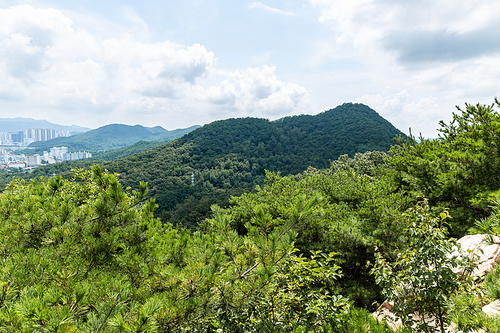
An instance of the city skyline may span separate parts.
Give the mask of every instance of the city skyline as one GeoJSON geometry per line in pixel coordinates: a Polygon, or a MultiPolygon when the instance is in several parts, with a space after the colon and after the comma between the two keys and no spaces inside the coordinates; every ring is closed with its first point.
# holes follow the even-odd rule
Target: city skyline
{"type": "Polygon", "coordinates": [[[19,144],[28,145],[31,143],[41,141],[47,141],[59,137],[67,137],[71,136],[70,131],[59,131],[54,129],[46,128],[27,128],[23,131],[11,132],[0,132],[0,145],[7,144],[19,144]]]}

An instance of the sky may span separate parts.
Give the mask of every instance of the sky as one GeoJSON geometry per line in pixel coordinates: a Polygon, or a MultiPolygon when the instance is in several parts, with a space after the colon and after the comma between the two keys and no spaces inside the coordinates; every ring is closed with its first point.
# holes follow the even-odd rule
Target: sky
{"type": "Polygon", "coordinates": [[[319,113],[347,102],[365,103],[403,132],[437,138],[438,120],[450,121],[457,105],[463,108],[466,104],[491,104],[500,91],[500,1],[496,0],[263,0],[259,1],[209,0],[88,0],[84,1],[52,0],[0,0],[0,118],[28,117],[65,125],[76,125],[95,128],[112,123],[163,127],[170,130],[234,117],[259,117],[273,120],[290,115],[319,113]]]}

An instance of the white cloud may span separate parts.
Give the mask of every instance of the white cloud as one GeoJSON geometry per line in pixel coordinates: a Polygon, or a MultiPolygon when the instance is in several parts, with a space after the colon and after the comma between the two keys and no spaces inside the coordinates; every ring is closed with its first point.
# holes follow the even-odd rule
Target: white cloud
{"type": "Polygon", "coordinates": [[[392,118],[397,118],[397,114],[401,112],[406,101],[409,96],[408,91],[404,90],[394,96],[384,97],[380,94],[370,95],[366,94],[357,99],[356,101],[366,104],[377,110],[387,119],[392,118]]]}
{"type": "Polygon", "coordinates": [[[378,94],[370,95],[366,94],[356,99],[356,102],[366,104],[379,113],[383,117],[392,123],[398,129],[408,134],[411,127],[412,134],[418,137],[421,132],[424,137],[436,137],[436,130],[439,126],[438,123],[442,118],[443,111],[447,111],[451,114],[453,106],[449,107],[445,110],[443,110],[437,98],[433,97],[419,98],[413,98],[413,100],[409,100],[411,96],[405,89],[397,94],[378,94]]]}
{"type": "Polygon", "coordinates": [[[146,22],[137,14],[133,8],[129,6],[125,6],[122,11],[124,18],[126,18],[132,25],[134,32],[134,36],[140,36],[144,40],[148,40],[150,37],[150,31],[148,26],[146,22]]]}
{"type": "MultiPolygon", "coordinates": [[[[310,106],[306,89],[296,84],[282,82],[275,76],[275,69],[267,66],[232,73],[217,69],[215,55],[200,44],[185,46],[168,41],[153,43],[138,39],[129,33],[124,32],[111,38],[92,33],[80,26],[76,27],[71,19],[54,9],[37,9],[30,6],[16,6],[0,10],[0,99],[8,101],[12,107],[0,110],[0,117],[12,116],[12,110],[16,108],[16,116],[29,116],[32,107],[40,110],[40,117],[89,126],[98,126],[109,122],[140,123],[147,125],[163,125],[168,127],[171,119],[177,120],[174,127],[188,126],[201,121],[206,122],[219,118],[215,113],[229,111],[239,116],[249,114],[274,116],[300,112],[310,106]],[[221,84],[205,88],[202,83],[205,77],[219,77],[224,74],[221,84]],[[194,111],[205,114],[195,118],[189,117],[194,111]],[[13,100],[23,104],[25,109],[13,104],[13,100]]],[[[147,25],[130,9],[125,14],[141,31],[147,31],[147,25]]]]}
{"type": "Polygon", "coordinates": [[[260,68],[249,68],[243,72],[236,71],[228,74],[228,78],[222,82],[220,86],[212,86],[207,91],[208,100],[223,107],[229,108],[236,111],[249,113],[259,116],[276,116],[305,111],[310,112],[311,106],[308,93],[305,88],[297,84],[287,83],[278,80],[275,74],[275,67],[270,67],[265,65],[260,68]]]}
{"type": "Polygon", "coordinates": [[[497,23],[500,12],[500,2],[493,0],[413,0],[405,1],[383,0],[309,0],[319,10],[318,21],[330,27],[335,41],[325,47],[331,60],[345,59],[359,64],[359,71],[350,70],[350,76],[363,75],[367,78],[363,85],[354,88],[359,97],[355,100],[367,104],[406,133],[411,126],[415,135],[421,132],[426,137],[436,137],[439,120],[449,121],[456,105],[462,105],[466,102],[490,104],[495,96],[500,96],[500,27],[497,23]],[[383,89],[386,85],[393,89],[383,89]]]}
{"type": "Polygon", "coordinates": [[[277,14],[289,16],[296,16],[297,14],[292,12],[286,11],[276,8],[268,6],[260,2],[253,2],[248,5],[248,8],[252,9],[255,8],[257,8],[261,9],[277,14]]]}
{"type": "Polygon", "coordinates": [[[405,1],[379,0],[355,0],[351,1],[333,0],[311,0],[309,1],[321,11],[320,21],[331,26],[336,34],[338,42],[350,44],[378,61],[383,57],[395,58],[406,65],[413,63],[440,61],[447,61],[473,57],[487,53],[500,52],[497,37],[500,30],[497,26],[497,20],[500,14],[500,2],[493,0],[418,0],[405,1]]]}
{"type": "Polygon", "coordinates": [[[409,82],[418,90],[423,91],[430,89],[440,93],[448,99],[453,99],[466,98],[466,101],[473,103],[479,102],[484,103],[491,103],[493,96],[500,96],[500,58],[493,56],[486,56],[477,59],[447,64],[438,68],[429,69],[423,70],[412,76],[409,82]],[[480,98],[480,100],[471,101],[470,98],[480,98]]]}

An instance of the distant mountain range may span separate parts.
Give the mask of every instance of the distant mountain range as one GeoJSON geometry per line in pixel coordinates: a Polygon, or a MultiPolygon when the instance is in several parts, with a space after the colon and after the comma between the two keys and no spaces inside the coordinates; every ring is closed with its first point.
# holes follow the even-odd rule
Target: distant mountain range
{"type": "Polygon", "coordinates": [[[68,131],[73,134],[86,132],[90,130],[90,128],[83,127],[75,125],[70,126],[58,125],[50,122],[46,120],[40,120],[29,118],[16,117],[18,118],[0,118],[0,132],[8,132],[13,133],[23,131],[28,128],[40,128],[53,129],[59,131],[68,131]]]}
{"type": "Polygon", "coordinates": [[[132,126],[120,124],[110,124],[87,132],[69,137],[61,137],[45,141],[34,142],[28,146],[31,148],[37,148],[47,150],[51,147],[60,146],[65,146],[71,151],[90,151],[94,152],[99,151],[116,149],[132,145],[142,140],[149,141],[167,142],[180,137],[201,126],[195,125],[188,128],[180,129],[169,131],[159,126],[153,127],[146,127],[139,125],[132,126]]]}
{"type": "MultiPolygon", "coordinates": [[[[228,205],[229,196],[239,195],[264,183],[265,170],[279,172],[283,175],[299,174],[310,166],[319,169],[329,168],[331,162],[343,154],[353,157],[356,153],[376,150],[387,152],[396,136],[404,134],[366,105],[347,103],[314,116],[306,115],[287,117],[274,121],[256,118],[244,118],[216,121],[194,130],[174,141],[112,162],[98,162],[104,168],[119,175],[119,179],[124,187],[138,188],[140,180],[148,182],[149,196],[154,197],[159,207],[157,211],[162,220],[193,227],[209,215],[211,204],[228,205]]],[[[57,173],[70,177],[70,168],[79,167],[89,168],[94,161],[82,161],[75,163],[64,163],[35,169],[31,176],[50,175],[57,173]]],[[[141,147],[150,148],[142,143],[136,146],[137,150],[141,147]]],[[[146,129],[136,129],[140,132],[146,129]]]]}

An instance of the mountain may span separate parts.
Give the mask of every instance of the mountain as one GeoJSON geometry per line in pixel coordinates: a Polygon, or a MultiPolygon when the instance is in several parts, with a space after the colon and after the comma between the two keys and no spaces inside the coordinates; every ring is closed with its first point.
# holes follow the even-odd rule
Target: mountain
{"type": "Polygon", "coordinates": [[[110,124],[84,133],[69,137],[62,137],[44,141],[35,142],[29,145],[30,148],[38,148],[46,150],[56,146],[66,146],[71,151],[97,151],[110,150],[131,145],[142,140],[149,141],[169,141],[179,137],[199,127],[198,125],[183,129],[178,129],[170,131],[166,130],[159,126],[149,128],[138,125],[132,126],[121,124],[110,124]]]}
{"type": "Polygon", "coordinates": [[[152,149],[160,145],[165,144],[165,141],[150,141],[142,140],[140,141],[128,146],[111,150],[92,153],[92,157],[88,160],[99,161],[111,161],[124,158],[141,152],[147,150],[152,149]]]}
{"type": "Polygon", "coordinates": [[[311,166],[318,168],[328,168],[331,160],[335,160],[341,155],[346,154],[352,157],[355,153],[372,150],[387,151],[393,143],[394,137],[398,135],[406,136],[368,106],[361,104],[346,103],[336,108],[314,115],[304,115],[287,117],[271,122],[265,119],[251,118],[232,119],[213,122],[179,139],[178,144],[193,144],[193,157],[202,161],[230,154],[236,154],[260,162],[267,170],[280,171],[284,174],[296,174],[311,166]]]}
{"type": "Polygon", "coordinates": [[[68,131],[72,133],[72,134],[77,133],[85,132],[90,130],[90,128],[83,127],[74,125],[69,126],[59,125],[49,122],[46,120],[40,120],[29,118],[15,117],[17,118],[0,118],[0,132],[16,132],[23,131],[28,128],[40,128],[53,129],[59,131],[68,131]]]}
{"type": "MultiPolygon", "coordinates": [[[[310,166],[320,169],[330,167],[330,162],[345,154],[352,156],[356,153],[377,150],[386,152],[393,143],[394,137],[404,134],[366,105],[347,103],[314,116],[306,115],[287,117],[274,121],[255,118],[244,118],[216,121],[195,130],[172,142],[111,162],[99,162],[103,168],[117,174],[121,183],[126,187],[138,188],[140,180],[148,182],[149,196],[154,197],[159,207],[157,212],[163,220],[194,227],[208,215],[212,204],[227,206],[231,196],[253,190],[256,185],[263,185],[265,177],[265,170],[280,172],[284,175],[300,173],[310,166]]],[[[58,173],[69,176],[71,167],[90,167],[93,161],[83,161],[76,163],[62,163],[47,167],[35,169],[30,177],[58,173]]]]}

